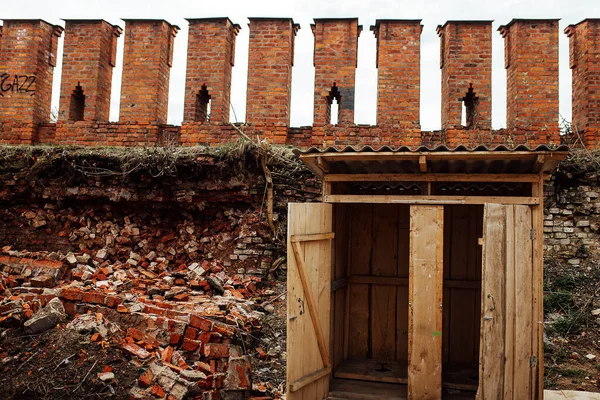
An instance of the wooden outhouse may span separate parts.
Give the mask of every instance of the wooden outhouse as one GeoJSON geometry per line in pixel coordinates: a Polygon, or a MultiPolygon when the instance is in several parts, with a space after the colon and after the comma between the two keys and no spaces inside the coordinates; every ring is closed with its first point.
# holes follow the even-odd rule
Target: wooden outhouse
{"type": "Polygon", "coordinates": [[[474,149],[440,147],[433,149],[330,149],[299,152],[300,159],[323,181],[323,203],[289,204],[288,228],[287,400],[302,400],[358,398],[415,399],[538,399],[543,397],[543,180],[567,154],[566,148],[487,148],[482,146],[474,149]]]}

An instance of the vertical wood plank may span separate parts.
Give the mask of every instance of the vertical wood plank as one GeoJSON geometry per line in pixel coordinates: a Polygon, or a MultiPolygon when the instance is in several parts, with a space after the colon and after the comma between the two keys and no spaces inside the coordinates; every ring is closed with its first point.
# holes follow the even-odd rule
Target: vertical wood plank
{"type": "MultiPolygon", "coordinates": [[[[372,214],[373,206],[369,204],[354,204],[350,206],[350,232],[349,243],[350,249],[349,266],[351,275],[369,275],[370,271],[372,236],[372,214]]],[[[349,291],[350,295],[349,310],[348,347],[348,358],[366,358],[369,354],[369,285],[363,284],[352,284],[349,291]]]]}
{"type": "MultiPolygon", "coordinates": [[[[371,285],[370,327],[371,331],[371,354],[374,359],[389,360],[395,360],[396,356],[396,287],[385,285],[371,285]]],[[[375,204],[373,210],[373,243],[371,269],[371,276],[397,277],[398,227],[398,206],[391,204],[375,204]]]]}
{"type": "MultiPolygon", "coordinates": [[[[297,256],[293,256],[294,249],[290,240],[291,235],[327,233],[332,231],[332,206],[328,204],[308,203],[310,204],[289,204],[288,220],[288,294],[287,349],[287,398],[291,400],[312,400],[325,398],[329,390],[329,375],[326,375],[294,392],[288,389],[290,384],[323,368],[323,360],[317,344],[315,330],[308,307],[306,290],[310,290],[315,304],[315,313],[322,328],[325,346],[329,345],[329,333],[331,313],[331,293],[330,289],[332,270],[332,241],[317,241],[298,243],[296,250],[297,256]],[[304,288],[298,267],[298,260],[303,261],[307,284],[304,288]]],[[[325,354],[329,355],[330,348],[325,348],[325,354]]]]}
{"type": "MultiPolygon", "coordinates": [[[[449,363],[470,363],[473,359],[473,323],[474,315],[472,315],[472,290],[456,288],[450,290],[450,302],[445,306],[450,308],[449,335],[449,363]]],[[[469,280],[469,264],[470,260],[469,249],[469,241],[477,239],[471,236],[470,225],[473,216],[471,206],[451,206],[452,210],[451,227],[451,242],[449,271],[450,279],[455,280],[469,280]]]]}
{"type": "Polygon", "coordinates": [[[532,226],[531,211],[529,206],[517,205],[515,209],[515,262],[514,266],[515,272],[514,336],[515,340],[514,375],[513,394],[530,393],[532,379],[530,362],[532,354],[532,328],[533,312],[532,308],[533,296],[533,242],[530,235],[532,226]]]}
{"type": "Polygon", "coordinates": [[[411,206],[410,213],[411,219],[409,297],[410,306],[409,311],[409,356],[408,379],[408,399],[441,399],[442,367],[442,306],[443,270],[443,207],[437,206],[411,206]]]}
{"type": "Polygon", "coordinates": [[[504,389],[504,338],[505,332],[504,309],[504,288],[506,257],[506,206],[491,204],[485,204],[483,232],[484,245],[482,257],[483,268],[482,285],[482,301],[481,338],[479,384],[477,399],[496,399],[504,389]]]}
{"type": "Polygon", "coordinates": [[[514,394],[513,388],[516,341],[514,328],[515,322],[515,308],[517,301],[516,290],[516,283],[515,264],[517,255],[515,251],[515,235],[516,231],[515,226],[515,210],[514,206],[505,206],[505,224],[506,228],[505,281],[505,324],[506,328],[504,354],[505,352],[504,375],[504,398],[508,399],[512,399],[514,394]]]}
{"type": "MultiPolygon", "coordinates": [[[[444,206],[444,269],[443,273],[445,281],[450,279],[450,272],[452,267],[451,263],[452,245],[453,241],[452,236],[452,223],[453,207],[452,205],[444,206]]],[[[450,308],[452,289],[445,287],[443,289],[443,303],[446,307],[443,307],[443,318],[442,355],[444,364],[448,363],[450,358],[450,339],[451,333],[450,329],[451,307],[450,308]]]]}
{"type": "Polygon", "coordinates": [[[533,320],[532,333],[532,348],[533,354],[536,358],[535,366],[532,370],[532,399],[542,399],[544,387],[544,361],[543,334],[544,329],[543,298],[543,223],[544,178],[541,172],[539,180],[533,187],[532,196],[537,196],[540,201],[540,205],[532,207],[532,224],[535,231],[535,236],[533,244],[533,273],[532,280],[534,285],[532,307],[533,320]]]}
{"type": "MultiPolygon", "coordinates": [[[[331,357],[334,369],[344,359],[344,341],[341,339],[345,337],[345,323],[347,287],[336,291],[332,294],[333,302],[331,324],[330,347],[332,351],[331,357]]],[[[347,262],[347,236],[348,230],[345,225],[346,220],[345,215],[346,204],[333,204],[334,222],[334,232],[336,235],[334,241],[334,249],[335,253],[334,260],[334,274],[333,279],[336,280],[346,276],[347,262]]]]}
{"type": "Polygon", "coordinates": [[[287,357],[286,379],[287,389],[287,393],[291,394],[291,398],[302,400],[302,391],[295,393],[291,392],[289,386],[292,383],[303,377],[306,373],[303,365],[304,359],[303,355],[294,350],[303,345],[304,325],[305,318],[302,313],[302,302],[304,298],[302,283],[299,276],[290,238],[294,234],[304,234],[305,209],[294,204],[290,204],[288,208],[287,255],[288,268],[287,273],[287,335],[286,339],[287,357]]]}
{"type": "MultiPolygon", "coordinates": [[[[322,331],[324,343],[330,344],[330,333],[329,326],[332,306],[330,285],[332,281],[333,265],[333,250],[331,241],[319,241],[310,245],[314,250],[316,257],[314,276],[316,277],[314,291],[317,302],[317,312],[323,331],[322,331]]],[[[331,232],[333,227],[333,219],[332,204],[330,208],[322,207],[315,209],[312,221],[313,228],[321,232],[331,232]]],[[[317,399],[323,399],[327,397],[329,392],[329,377],[327,376],[317,381],[317,399]]],[[[322,364],[317,362],[315,371],[322,367],[322,364]]]]}
{"type": "MultiPolygon", "coordinates": [[[[408,286],[399,286],[397,289],[396,314],[396,360],[401,361],[408,361],[408,286]]],[[[398,269],[397,276],[403,278],[409,278],[409,253],[410,231],[410,206],[406,205],[398,205],[398,225],[399,229],[398,234],[398,269]]]]}

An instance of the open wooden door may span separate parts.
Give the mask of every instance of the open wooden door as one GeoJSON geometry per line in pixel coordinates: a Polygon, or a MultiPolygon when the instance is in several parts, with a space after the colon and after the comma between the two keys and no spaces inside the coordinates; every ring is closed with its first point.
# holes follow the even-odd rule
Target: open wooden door
{"type": "Polygon", "coordinates": [[[527,205],[508,205],[486,204],[484,214],[483,238],[482,308],[479,385],[477,399],[537,399],[540,391],[538,387],[539,325],[539,309],[541,305],[541,294],[538,286],[542,283],[538,262],[541,256],[539,245],[536,241],[535,219],[539,217],[538,211],[527,205]]]}
{"type": "Polygon", "coordinates": [[[329,347],[330,339],[331,285],[332,263],[332,240],[334,236],[332,229],[332,205],[323,203],[290,203],[288,211],[287,264],[288,268],[287,285],[287,400],[320,400],[326,398],[329,392],[329,384],[331,372],[330,351],[329,347]]]}

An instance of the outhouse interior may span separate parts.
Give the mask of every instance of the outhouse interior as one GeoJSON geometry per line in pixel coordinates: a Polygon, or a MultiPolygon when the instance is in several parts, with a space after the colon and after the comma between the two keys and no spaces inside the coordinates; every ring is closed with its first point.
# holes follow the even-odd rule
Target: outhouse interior
{"type": "Polygon", "coordinates": [[[442,149],[344,149],[309,150],[299,156],[323,181],[323,203],[291,204],[288,219],[288,305],[287,390],[289,399],[359,398],[444,398],[469,399],[501,391],[505,398],[540,398],[542,367],[535,361],[543,358],[540,318],[542,311],[542,224],[543,181],[565,155],[565,149],[538,148],[442,149]]]}

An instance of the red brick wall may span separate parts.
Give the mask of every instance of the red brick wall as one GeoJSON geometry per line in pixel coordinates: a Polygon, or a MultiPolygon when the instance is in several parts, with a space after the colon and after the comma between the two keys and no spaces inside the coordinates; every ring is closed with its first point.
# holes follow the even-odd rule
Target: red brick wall
{"type": "Polygon", "coordinates": [[[587,147],[598,147],[600,143],[600,19],[587,19],[577,24],[568,26],[565,31],[570,40],[570,67],[572,71],[572,130],[580,135],[587,147]]]}
{"type": "Polygon", "coordinates": [[[442,92],[441,123],[442,129],[449,129],[462,126],[463,100],[467,95],[471,86],[476,98],[473,117],[470,125],[466,120],[464,125],[477,129],[491,129],[491,80],[492,58],[492,21],[449,21],[444,25],[438,27],[437,31],[440,38],[440,67],[442,71],[442,92]]]}
{"type": "Polygon", "coordinates": [[[559,142],[558,113],[558,20],[532,20],[514,19],[507,25],[501,26],[499,30],[505,40],[505,67],[507,71],[507,128],[538,132],[540,144],[550,141],[559,142]]]}
{"type": "Polygon", "coordinates": [[[341,96],[341,101],[339,105],[339,113],[338,124],[354,124],[355,92],[355,71],[357,64],[357,58],[358,38],[362,29],[357,18],[348,18],[346,19],[314,19],[315,23],[311,26],[314,37],[314,56],[315,78],[314,105],[314,125],[320,127],[330,122],[327,98],[335,83],[341,96]]]}
{"type": "MultiPolygon", "coordinates": [[[[229,101],[235,40],[239,27],[226,18],[190,20],[189,50],[184,123],[180,128],[166,125],[170,67],[172,63],[173,41],[178,28],[162,20],[128,20],[126,31],[120,123],[108,123],[110,84],[119,29],[103,21],[67,21],[61,110],[58,124],[49,124],[52,75],[58,37],[63,30],[40,20],[6,20],[0,42],[0,122],[0,142],[13,144],[58,143],[96,146],[219,145],[240,138],[240,128],[250,137],[262,137],[273,143],[302,146],[391,146],[504,144],[508,145],[558,143],[558,25],[556,20],[515,20],[499,29],[505,38],[508,89],[508,129],[490,130],[491,91],[490,84],[490,22],[451,22],[440,28],[444,127],[441,131],[421,132],[419,124],[420,21],[378,20],[373,28],[377,39],[378,93],[378,126],[354,125],[355,75],[358,39],[361,29],[356,18],[338,19],[316,19],[312,27],[315,43],[314,123],[312,127],[289,128],[291,78],[295,34],[298,28],[291,19],[271,18],[252,18],[250,24],[247,124],[229,125],[229,101]],[[478,99],[475,123],[467,128],[461,125],[462,100],[471,85],[478,99]],[[80,85],[86,97],[83,121],[69,121],[68,103],[74,88],[80,85]],[[211,101],[210,121],[197,121],[196,96],[205,85],[211,101]],[[341,102],[337,126],[330,125],[330,100],[334,96],[341,102]],[[29,77],[36,77],[31,86],[21,86],[29,77]],[[15,75],[20,79],[17,90],[12,90],[15,75]]],[[[570,28],[574,91],[574,126],[584,130],[584,140],[591,148],[600,145],[598,78],[598,20],[587,20],[570,28]]]]}
{"type": "Polygon", "coordinates": [[[197,120],[196,115],[197,96],[204,84],[210,96],[210,113],[209,117],[210,123],[229,123],[232,67],[234,63],[236,36],[240,29],[239,25],[233,23],[227,18],[211,18],[207,19],[189,19],[189,28],[184,115],[184,122],[204,122],[197,120]]]}
{"type": "Polygon", "coordinates": [[[377,40],[377,61],[378,75],[377,98],[377,125],[384,126],[414,126],[418,128],[420,119],[420,39],[423,26],[420,20],[377,20],[375,25],[370,27],[377,40]]]}
{"type": "Polygon", "coordinates": [[[73,120],[73,113],[71,109],[73,105],[73,99],[76,88],[80,86],[85,97],[83,120],[107,122],[109,118],[110,108],[110,99],[113,67],[115,66],[116,48],[116,42],[122,31],[118,26],[114,26],[103,20],[67,20],[65,26],[65,39],[64,43],[59,120],[73,120]]]}
{"type": "Polygon", "coordinates": [[[246,109],[246,123],[282,126],[290,126],[290,116],[292,71],[294,52],[294,39],[299,26],[289,18],[250,18],[250,31],[246,109]]]}
{"type": "Polygon", "coordinates": [[[122,82],[120,109],[120,121],[145,123],[165,124],[167,120],[170,68],[172,64],[173,46],[173,40],[179,28],[163,20],[126,20],[125,41],[122,82]]]}
{"type": "MultiPolygon", "coordinates": [[[[0,100],[0,121],[4,124],[16,124],[20,126],[49,122],[53,72],[56,60],[57,41],[62,32],[62,28],[40,20],[4,20],[3,34],[0,51],[0,78],[2,85],[0,100]]],[[[15,140],[21,140],[28,143],[34,140],[35,133],[30,130],[25,130],[22,137],[0,137],[3,142],[15,140]]],[[[15,131],[15,136],[22,134],[15,131]]],[[[5,133],[11,136],[11,131],[5,133]]]]}

